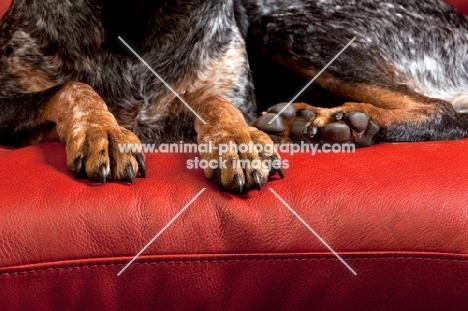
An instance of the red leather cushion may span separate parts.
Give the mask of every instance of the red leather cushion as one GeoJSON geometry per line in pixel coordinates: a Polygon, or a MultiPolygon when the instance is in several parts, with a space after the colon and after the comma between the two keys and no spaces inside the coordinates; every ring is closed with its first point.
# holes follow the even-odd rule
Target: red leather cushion
{"type": "Polygon", "coordinates": [[[0,20],[6,12],[10,6],[12,2],[12,0],[0,0],[0,20]]]}
{"type": "Polygon", "coordinates": [[[253,191],[240,196],[223,193],[204,179],[202,171],[185,169],[186,161],[196,155],[148,155],[148,178],[136,180],[134,185],[115,183],[95,185],[83,180],[75,180],[67,170],[63,144],[54,143],[0,152],[2,186],[0,190],[0,234],[2,241],[0,252],[0,305],[13,310],[122,308],[141,309],[244,309],[353,308],[453,308],[468,305],[466,286],[468,279],[468,166],[466,162],[468,140],[446,142],[384,144],[359,150],[355,154],[283,155],[290,163],[286,178],[271,180],[262,191],[253,191]],[[290,212],[267,188],[272,188],[302,216],[358,273],[354,277],[290,212]],[[208,188],[167,231],[162,234],[132,266],[118,278],[116,273],[203,188],[208,188]]]}
{"type": "Polygon", "coordinates": [[[465,0],[446,0],[446,2],[447,2],[462,12],[466,14],[468,14],[468,2],[465,0]]]}

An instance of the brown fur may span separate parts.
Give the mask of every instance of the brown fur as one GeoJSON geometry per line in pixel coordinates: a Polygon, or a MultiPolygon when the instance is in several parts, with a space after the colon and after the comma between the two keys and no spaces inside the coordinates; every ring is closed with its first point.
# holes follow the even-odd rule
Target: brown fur
{"type": "Polygon", "coordinates": [[[60,140],[66,142],[67,158],[67,165],[73,170],[77,159],[82,158],[86,160],[85,167],[87,175],[91,176],[99,171],[100,167],[104,166],[107,174],[112,174],[111,178],[119,180],[124,178],[127,174],[127,165],[131,165],[135,176],[138,171],[138,164],[132,154],[119,152],[118,143],[139,143],[138,138],[130,131],[119,126],[114,116],[110,113],[101,97],[88,85],[76,82],[71,82],[64,85],[57,94],[50,99],[42,116],[42,122],[52,122],[56,124],[56,131],[60,140]],[[117,158],[111,160],[112,156],[117,158]]]}
{"type": "MultiPolygon", "coordinates": [[[[244,169],[244,174],[240,165],[236,165],[239,160],[260,161],[269,157],[264,152],[260,154],[254,151],[238,153],[234,147],[241,144],[246,145],[260,144],[264,146],[273,144],[267,134],[255,128],[248,126],[239,110],[234,107],[230,102],[220,97],[215,96],[204,100],[203,104],[195,107],[199,114],[207,123],[206,125],[198,119],[195,120],[195,127],[198,134],[198,143],[203,144],[208,144],[212,142],[219,144],[229,145],[230,151],[221,155],[217,151],[210,153],[201,153],[202,159],[209,160],[226,160],[227,170],[216,171],[209,168],[205,169],[205,175],[208,179],[213,180],[219,179],[223,185],[228,185],[234,181],[236,175],[240,177],[247,187],[252,187],[255,183],[253,176],[254,168],[248,167],[244,169]]],[[[260,175],[262,183],[267,181],[269,174],[269,170],[262,167],[262,169],[256,170],[260,175]]],[[[279,160],[279,155],[275,154],[279,160]]]]}

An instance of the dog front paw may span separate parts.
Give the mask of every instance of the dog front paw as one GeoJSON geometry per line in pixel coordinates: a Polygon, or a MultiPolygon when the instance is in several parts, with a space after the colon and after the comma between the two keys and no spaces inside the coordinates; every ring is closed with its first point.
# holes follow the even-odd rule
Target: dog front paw
{"type": "Polygon", "coordinates": [[[77,178],[81,177],[85,177],[94,182],[104,183],[108,180],[114,180],[128,182],[132,183],[139,172],[141,177],[145,177],[146,171],[144,162],[145,158],[138,148],[141,144],[136,135],[130,131],[117,125],[109,125],[107,126],[87,126],[75,129],[67,139],[66,143],[67,163],[69,169],[77,178]],[[138,147],[132,151],[132,147],[138,147]]]}
{"type": "Polygon", "coordinates": [[[199,148],[202,160],[206,160],[210,165],[204,170],[205,176],[222,190],[237,193],[241,193],[246,189],[250,189],[254,188],[260,190],[267,181],[270,176],[278,172],[281,177],[284,177],[281,160],[280,156],[276,152],[274,144],[267,134],[253,127],[244,126],[240,128],[232,127],[221,128],[221,129],[212,127],[206,130],[199,140],[199,144],[203,144],[205,148],[199,148]],[[202,150],[207,150],[207,152],[202,152],[202,150]]]}

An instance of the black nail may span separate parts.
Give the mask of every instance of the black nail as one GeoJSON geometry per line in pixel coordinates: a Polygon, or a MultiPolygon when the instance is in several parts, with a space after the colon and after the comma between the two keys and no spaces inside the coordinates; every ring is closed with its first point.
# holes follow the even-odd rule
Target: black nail
{"type": "Polygon", "coordinates": [[[269,176],[275,175],[273,174],[278,173],[281,178],[284,178],[285,176],[284,172],[281,166],[281,162],[278,158],[277,156],[272,156],[271,159],[272,162],[271,162],[274,167],[274,168],[270,171],[269,176]]]}
{"type": "Polygon", "coordinates": [[[80,178],[82,176],[83,164],[83,158],[80,156],[78,156],[74,161],[73,166],[74,164],[74,172],[75,178],[80,178]]]}
{"type": "Polygon", "coordinates": [[[238,193],[242,193],[243,189],[244,183],[241,177],[242,176],[240,176],[236,174],[235,177],[235,181],[237,188],[237,190],[240,192],[238,193]]]}
{"type": "Polygon", "coordinates": [[[103,163],[100,167],[100,182],[103,184],[105,184],[107,179],[106,167],[103,163]]]}
{"type": "Polygon", "coordinates": [[[133,172],[132,166],[129,163],[126,168],[128,181],[131,183],[135,182],[134,181],[135,176],[133,172]]]}
{"type": "Polygon", "coordinates": [[[303,132],[303,136],[310,138],[313,138],[317,133],[318,132],[318,128],[314,126],[312,126],[304,128],[303,132]]]}
{"type": "Polygon", "coordinates": [[[262,190],[262,186],[261,179],[259,172],[255,171],[254,170],[252,177],[253,175],[254,182],[258,190],[262,190]]]}
{"type": "Polygon", "coordinates": [[[280,177],[282,178],[286,177],[285,176],[284,172],[282,168],[279,168],[277,171],[280,177]]]}
{"type": "Polygon", "coordinates": [[[146,168],[144,160],[142,154],[136,154],[136,157],[138,165],[138,170],[142,178],[146,178],[146,168]]]}

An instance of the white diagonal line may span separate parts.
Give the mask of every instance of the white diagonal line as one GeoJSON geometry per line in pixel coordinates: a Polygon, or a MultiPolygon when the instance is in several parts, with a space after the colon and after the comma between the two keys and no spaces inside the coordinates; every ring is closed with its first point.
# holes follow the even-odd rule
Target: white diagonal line
{"type": "Polygon", "coordinates": [[[135,56],[153,73],[170,91],[188,108],[202,123],[206,125],[208,123],[188,104],[187,104],[185,100],[181,98],[173,88],[167,83],[165,81],[160,75],[156,73],[142,57],[140,57],[138,53],[137,53],[119,36],[118,38],[135,56]]]}
{"type": "Polygon", "coordinates": [[[138,258],[155,240],[173,223],[190,205],[207,189],[203,188],[190,202],[186,204],[182,210],[163,228],[148,242],[138,254],[134,256],[132,260],[116,275],[119,276],[138,258]]]}
{"type": "Polygon", "coordinates": [[[341,262],[356,276],[357,274],[334,250],[330,247],[326,241],[307,224],[302,217],[289,206],[273,189],[269,188],[269,189],[296,217],[320,240],[341,262]]]}
{"type": "Polygon", "coordinates": [[[279,115],[287,109],[304,91],[322,74],[339,56],[356,40],[356,36],[333,58],[311,81],[285,106],[277,114],[268,124],[272,124],[279,116],[279,115]]]}

